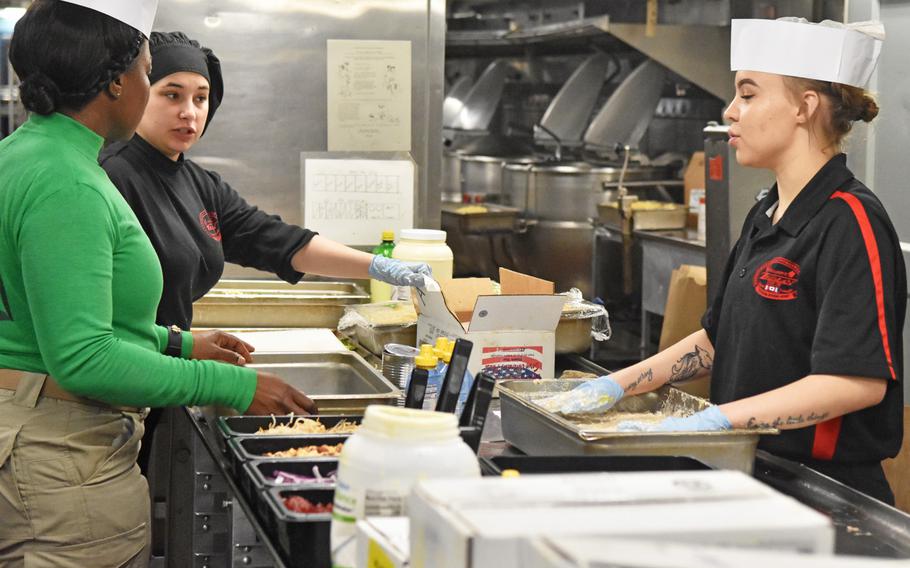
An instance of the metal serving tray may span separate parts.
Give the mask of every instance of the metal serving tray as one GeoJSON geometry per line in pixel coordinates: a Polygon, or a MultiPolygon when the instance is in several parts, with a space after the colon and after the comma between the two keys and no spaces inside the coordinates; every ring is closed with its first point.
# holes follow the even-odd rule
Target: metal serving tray
{"type": "Polygon", "coordinates": [[[457,226],[461,233],[493,233],[514,232],[520,210],[512,207],[487,203],[477,205],[487,208],[487,212],[467,213],[459,212],[458,209],[469,205],[463,204],[444,204],[442,208],[443,224],[457,226]],[[450,217],[451,223],[447,221],[446,217],[450,217]]]}
{"type": "Polygon", "coordinates": [[[205,296],[194,303],[193,325],[197,327],[223,327],[234,328],[257,327],[302,327],[335,328],[347,305],[369,302],[369,295],[356,283],[303,281],[295,285],[276,280],[222,280],[205,296]]]}
{"type": "Polygon", "coordinates": [[[354,327],[354,335],[357,342],[366,349],[378,357],[382,356],[384,346],[389,343],[393,343],[412,346],[416,346],[416,332],[417,328],[416,324],[408,326],[395,325],[385,326],[364,326],[359,324],[354,327]]]}
{"type": "Polygon", "coordinates": [[[396,404],[401,394],[400,390],[369,364],[359,355],[353,352],[331,352],[327,353],[271,353],[254,355],[254,362],[249,368],[274,373],[293,386],[301,390],[317,403],[320,414],[349,414],[362,415],[367,406],[373,404],[396,404]]]}
{"type": "MultiPolygon", "coordinates": [[[[714,468],[739,470],[751,474],[760,434],[778,434],[777,429],[757,430],[737,430],[718,432],[623,432],[588,429],[581,420],[576,421],[548,411],[535,402],[553,394],[570,390],[587,379],[544,379],[532,381],[510,380],[499,383],[503,433],[506,441],[529,455],[655,455],[692,457],[714,468]]],[[[699,411],[711,405],[705,400],[688,394],[675,388],[666,386],[654,392],[623,399],[615,408],[616,412],[699,411]]]]}
{"type": "Polygon", "coordinates": [[[631,214],[631,224],[626,227],[627,220],[620,215],[619,208],[604,204],[598,204],[598,218],[601,223],[619,228],[628,228],[628,230],[665,230],[685,228],[688,214],[688,208],[682,205],[677,204],[671,209],[639,210],[632,209],[631,214]]]}

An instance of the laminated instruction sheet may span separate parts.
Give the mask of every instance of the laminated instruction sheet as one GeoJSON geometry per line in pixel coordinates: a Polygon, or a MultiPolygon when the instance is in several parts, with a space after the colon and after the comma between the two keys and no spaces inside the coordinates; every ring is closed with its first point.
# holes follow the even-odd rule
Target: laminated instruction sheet
{"type": "Polygon", "coordinates": [[[394,230],[397,234],[401,229],[412,228],[414,213],[415,167],[412,160],[327,159],[308,159],[302,155],[303,176],[304,226],[326,237],[347,245],[369,245],[377,242],[383,230],[394,230]]]}
{"type": "Polygon", "coordinates": [[[327,40],[327,151],[411,151],[411,41],[362,40],[327,40]]]}

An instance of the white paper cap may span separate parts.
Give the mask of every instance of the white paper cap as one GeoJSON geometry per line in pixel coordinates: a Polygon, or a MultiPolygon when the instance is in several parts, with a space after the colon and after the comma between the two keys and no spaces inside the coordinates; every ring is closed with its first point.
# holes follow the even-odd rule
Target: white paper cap
{"type": "Polygon", "coordinates": [[[98,11],[131,26],[144,34],[147,39],[150,35],[157,10],[158,0],[62,0],[64,1],[98,11]]]}
{"type": "Polygon", "coordinates": [[[884,37],[884,26],[879,22],[863,22],[847,25],[827,20],[817,24],[795,18],[784,18],[776,20],[754,19],[733,19],[732,24],[731,53],[731,71],[746,70],[834,82],[864,88],[873,72],[880,54],[884,37]]]}

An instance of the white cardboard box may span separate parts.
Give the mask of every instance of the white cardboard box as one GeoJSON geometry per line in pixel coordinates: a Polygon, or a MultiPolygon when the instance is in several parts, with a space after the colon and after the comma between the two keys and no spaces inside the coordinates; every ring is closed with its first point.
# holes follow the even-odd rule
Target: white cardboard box
{"type": "Polygon", "coordinates": [[[407,517],[370,517],[356,522],[357,538],[357,568],[408,568],[409,547],[408,543],[409,533],[409,521],[407,517]]]}
{"type": "Polygon", "coordinates": [[[555,371],[555,330],[559,322],[565,300],[565,296],[536,294],[510,295],[503,288],[503,295],[477,295],[478,288],[470,283],[487,279],[456,279],[447,282],[445,294],[436,282],[431,282],[426,291],[417,295],[418,322],[417,329],[417,342],[434,344],[437,337],[444,336],[452,339],[463,338],[474,342],[468,368],[472,375],[484,370],[496,378],[553,378],[555,371]]]}
{"type": "Polygon", "coordinates": [[[517,478],[486,478],[470,480],[430,480],[417,483],[409,501],[411,560],[412,568],[522,568],[521,555],[525,539],[546,536],[554,539],[572,536],[648,537],[685,542],[828,553],[833,551],[834,531],[829,518],[737,471],[699,471],[689,472],[608,473],[524,476],[517,478]]]}
{"type": "Polygon", "coordinates": [[[522,552],[522,568],[705,568],[798,568],[894,568],[910,566],[910,560],[885,559],[855,556],[833,556],[825,554],[814,555],[786,552],[756,550],[685,544],[652,540],[622,540],[614,538],[577,537],[556,539],[543,538],[527,542],[522,552]]]}

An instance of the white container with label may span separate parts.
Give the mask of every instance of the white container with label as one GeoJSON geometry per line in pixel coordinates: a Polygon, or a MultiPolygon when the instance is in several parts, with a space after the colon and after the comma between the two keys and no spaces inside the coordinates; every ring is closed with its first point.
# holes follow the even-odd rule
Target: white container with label
{"type": "Polygon", "coordinates": [[[345,443],[340,457],[331,530],[333,568],[354,568],[356,561],[356,521],[367,517],[407,515],[406,502],[412,487],[418,480],[437,478],[480,477],[479,465],[473,451],[460,439],[456,416],[452,414],[377,405],[367,407],[361,428],[345,443]]]}
{"type": "Polygon", "coordinates": [[[392,258],[412,262],[423,262],[428,264],[432,270],[433,278],[438,281],[451,279],[453,275],[453,252],[446,244],[446,232],[441,230],[419,229],[407,229],[401,231],[399,241],[392,252],[392,258]]]}

